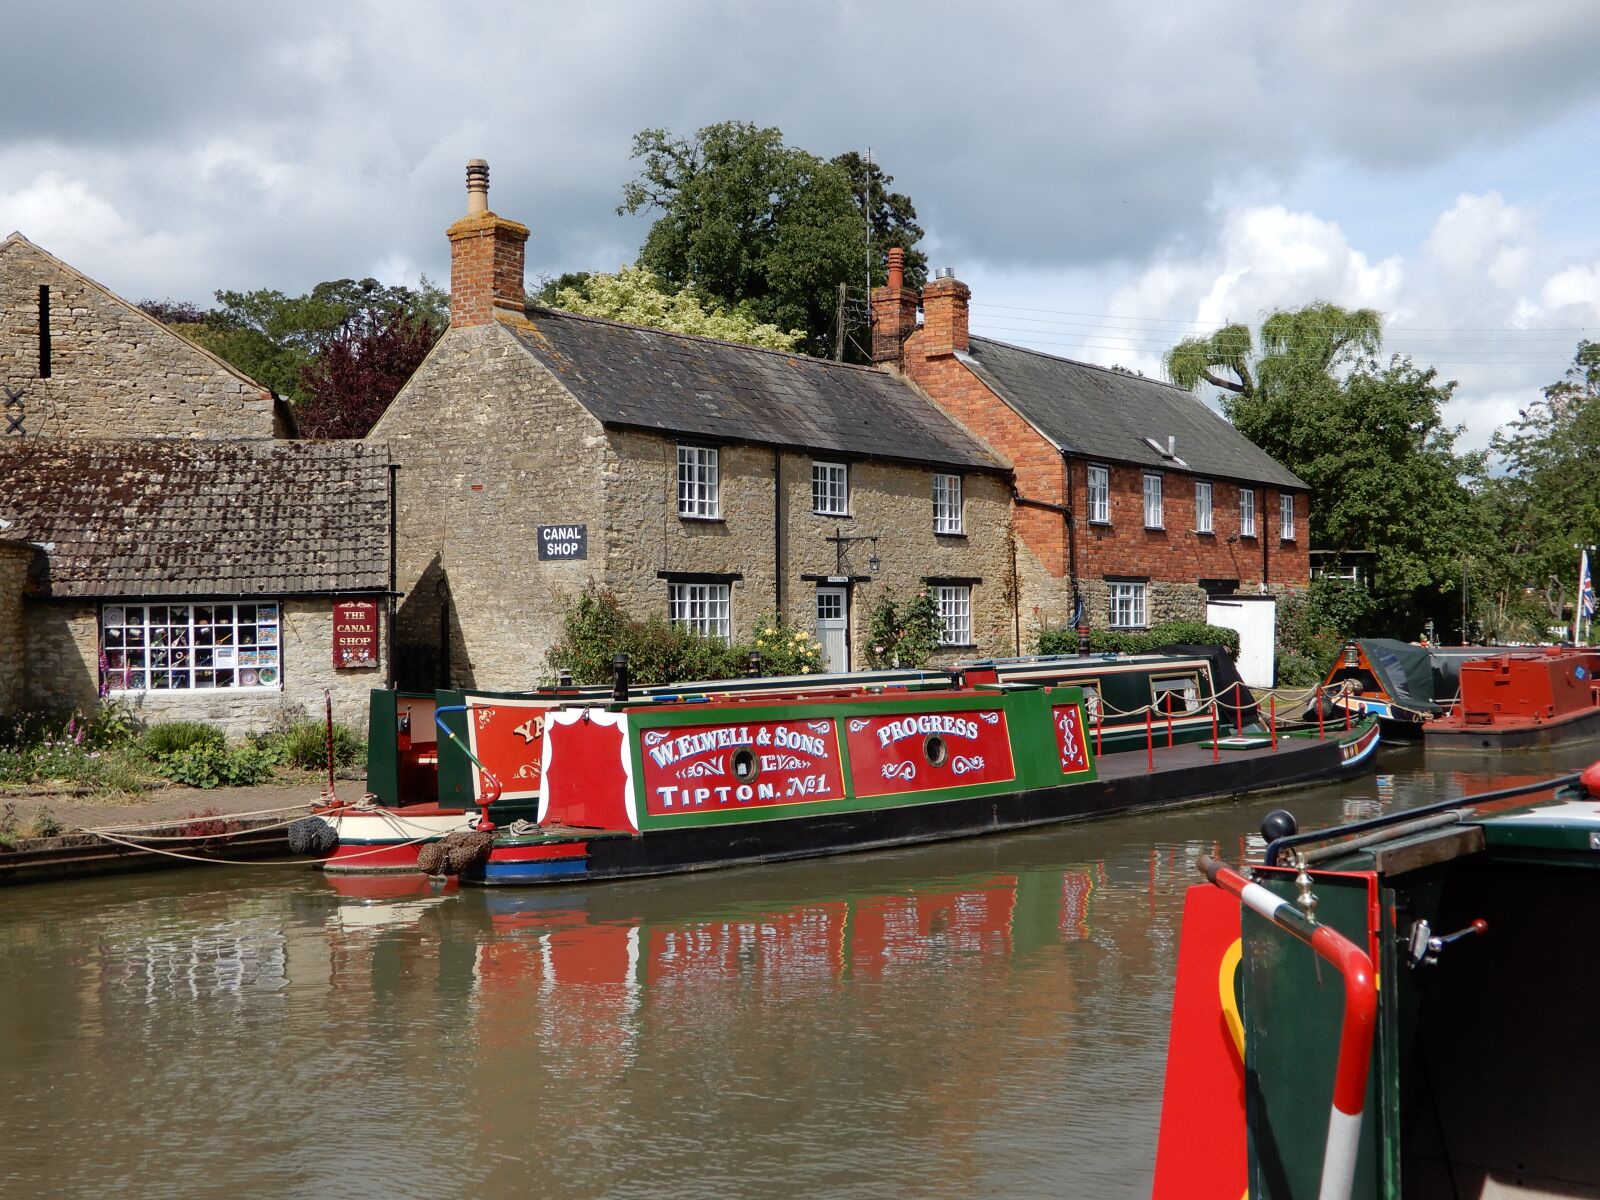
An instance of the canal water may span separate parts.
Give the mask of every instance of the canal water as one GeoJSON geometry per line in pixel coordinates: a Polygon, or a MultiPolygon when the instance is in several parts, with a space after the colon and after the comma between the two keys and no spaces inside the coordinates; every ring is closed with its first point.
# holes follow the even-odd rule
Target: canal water
{"type": "Polygon", "coordinates": [[[1201,851],[1237,860],[1267,808],[1285,805],[1306,825],[1332,823],[1484,789],[1512,770],[1525,777],[1581,767],[1597,752],[1476,759],[1406,749],[1384,749],[1375,775],[1266,798],[926,848],[601,887],[457,892],[409,882],[334,883],[298,866],[219,868],[10,889],[0,894],[0,1194],[99,1197],[976,1197],[1139,1197],[1150,1191],[1181,904],[1201,851]]]}

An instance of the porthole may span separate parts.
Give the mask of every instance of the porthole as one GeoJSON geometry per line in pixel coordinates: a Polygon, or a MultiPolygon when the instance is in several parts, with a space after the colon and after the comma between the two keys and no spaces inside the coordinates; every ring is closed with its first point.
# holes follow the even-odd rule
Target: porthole
{"type": "Polygon", "coordinates": [[[732,758],[732,771],[735,778],[742,783],[750,783],[756,780],[760,772],[759,763],[756,756],[750,748],[741,748],[734,751],[732,758]]]}
{"type": "Polygon", "coordinates": [[[926,737],[923,746],[925,756],[929,764],[935,767],[942,766],[948,757],[948,748],[942,736],[936,734],[926,737]]]}

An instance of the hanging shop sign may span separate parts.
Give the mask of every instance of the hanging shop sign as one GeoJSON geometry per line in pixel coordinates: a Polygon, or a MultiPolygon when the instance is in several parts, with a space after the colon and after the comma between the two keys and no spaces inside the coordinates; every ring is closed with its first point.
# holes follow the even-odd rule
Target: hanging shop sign
{"type": "Polygon", "coordinates": [[[336,668],[375,668],[378,664],[378,605],[372,601],[340,602],[334,605],[333,664],[336,668]]]}
{"type": "Polygon", "coordinates": [[[569,525],[539,525],[537,557],[540,561],[587,560],[587,543],[586,524],[569,525]]]}

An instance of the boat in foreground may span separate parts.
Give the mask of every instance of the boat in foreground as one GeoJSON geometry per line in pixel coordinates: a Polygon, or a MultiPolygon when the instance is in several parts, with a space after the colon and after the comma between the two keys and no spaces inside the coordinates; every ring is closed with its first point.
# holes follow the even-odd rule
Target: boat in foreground
{"type": "MultiPolygon", "coordinates": [[[[791,682],[789,688],[613,699],[557,693],[514,696],[462,695],[459,703],[427,706],[443,738],[430,751],[437,764],[437,804],[328,809],[341,843],[329,870],[369,870],[376,866],[458,875],[469,884],[533,884],[660,874],[929,842],[1301,784],[1360,769],[1377,744],[1376,723],[1280,726],[1255,720],[1254,701],[1230,683],[1219,690],[1209,655],[1063,661],[1041,673],[1039,662],[974,665],[975,682],[871,681],[852,687],[791,682]],[[455,821],[441,836],[427,823],[455,821]]],[[[374,697],[375,711],[393,713],[410,704],[389,694],[374,697]]]]}
{"type": "Polygon", "coordinates": [[[1203,854],[1197,864],[1207,878],[1186,896],[1153,1196],[1163,1200],[1269,1200],[1288,1197],[1600,1197],[1600,1146],[1591,1129],[1600,1100],[1590,1032],[1594,971],[1577,938],[1600,906],[1593,870],[1600,865],[1600,763],[1582,772],[1300,835],[1286,813],[1268,814],[1264,863],[1236,869],[1203,854]]]}

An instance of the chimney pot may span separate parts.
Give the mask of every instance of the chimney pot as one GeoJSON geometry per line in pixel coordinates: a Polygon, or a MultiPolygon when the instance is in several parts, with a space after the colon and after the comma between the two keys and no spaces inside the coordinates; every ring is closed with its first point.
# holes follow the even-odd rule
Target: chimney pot
{"type": "Polygon", "coordinates": [[[954,274],[953,267],[947,267],[938,268],[937,277],[943,279],[950,279],[954,278],[954,274]]]}
{"type": "Polygon", "coordinates": [[[489,167],[487,161],[482,159],[473,159],[468,162],[466,168],[467,198],[467,212],[469,216],[482,214],[488,211],[487,197],[489,185],[489,167]]]}
{"type": "Polygon", "coordinates": [[[1167,441],[1167,457],[1171,458],[1176,456],[1176,452],[1175,448],[1176,440],[1175,435],[1169,435],[1167,441]]]}
{"type": "Polygon", "coordinates": [[[891,247],[888,251],[887,280],[887,287],[892,290],[898,290],[904,287],[904,250],[900,247],[891,247]]]}

